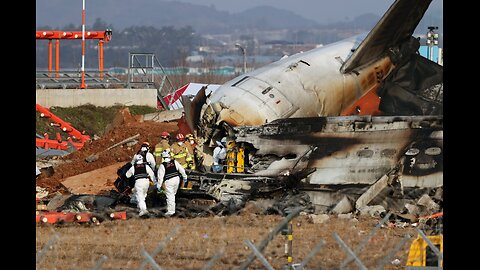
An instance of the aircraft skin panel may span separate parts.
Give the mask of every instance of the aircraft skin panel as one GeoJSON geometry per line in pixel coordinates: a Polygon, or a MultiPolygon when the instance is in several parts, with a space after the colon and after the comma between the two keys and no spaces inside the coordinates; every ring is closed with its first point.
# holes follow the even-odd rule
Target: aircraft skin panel
{"type": "Polygon", "coordinates": [[[315,49],[309,52],[297,54],[272,64],[238,77],[219,87],[209,99],[209,104],[220,104],[213,107],[214,113],[220,117],[208,117],[217,121],[206,125],[218,124],[223,121],[233,126],[244,125],[260,125],[277,119],[291,117],[311,117],[339,115],[342,111],[369,90],[376,86],[390,73],[392,66],[388,57],[381,59],[373,65],[362,70],[356,74],[342,75],[339,71],[342,61],[350,52],[352,47],[358,45],[358,36],[345,41],[315,49]],[[229,116],[233,113],[241,118],[241,122],[235,121],[229,116]]]}

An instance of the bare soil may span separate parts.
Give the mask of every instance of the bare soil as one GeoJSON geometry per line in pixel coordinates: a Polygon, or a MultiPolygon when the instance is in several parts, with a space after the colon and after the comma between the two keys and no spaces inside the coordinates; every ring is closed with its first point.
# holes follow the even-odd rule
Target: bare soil
{"type": "MultiPolygon", "coordinates": [[[[138,269],[143,260],[142,249],[151,254],[168,234],[174,231],[175,226],[179,226],[179,230],[167,243],[165,247],[155,258],[156,263],[163,269],[202,269],[215,254],[223,251],[224,253],[211,269],[237,269],[247,258],[252,251],[244,241],[251,240],[257,247],[281,221],[283,217],[276,215],[260,215],[250,211],[245,211],[239,215],[219,217],[215,216],[189,219],[177,218],[132,219],[111,221],[103,221],[100,225],[66,224],[62,226],[38,225],[36,229],[37,236],[36,245],[38,251],[57,233],[60,238],[52,250],[47,251],[44,258],[38,265],[38,269],[91,269],[103,254],[108,257],[100,269],[138,269]]],[[[361,217],[357,220],[332,217],[323,224],[314,224],[308,216],[297,216],[292,223],[293,263],[300,263],[314,248],[323,239],[326,243],[307,265],[307,269],[338,269],[341,262],[346,258],[346,254],[334,238],[334,232],[353,250],[370,232],[379,221],[374,218],[361,217]]],[[[401,240],[406,234],[417,237],[413,228],[381,228],[369,242],[365,249],[359,253],[360,259],[368,269],[374,269],[401,240]]],[[[285,253],[286,235],[277,234],[264,250],[263,255],[276,270],[288,261],[285,253]]],[[[383,269],[404,269],[408,253],[408,248],[412,240],[409,240],[406,245],[389,259],[383,269]],[[391,264],[396,258],[401,262],[397,265],[391,264]]],[[[266,269],[257,258],[248,269],[266,269]]],[[[354,261],[345,269],[359,269],[354,261]]],[[[150,266],[144,269],[155,269],[150,266]]]]}
{"type": "MultiPolygon", "coordinates": [[[[144,121],[139,117],[134,117],[126,110],[121,110],[117,115],[113,121],[112,128],[106,132],[100,139],[87,142],[83,148],[59,159],[65,162],[54,168],[54,174],[50,176],[42,174],[37,178],[36,185],[47,189],[50,193],[59,192],[65,194],[70,193],[62,184],[67,178],[73,176],[92,171],[118,163],[124,163],[130,161],[133,156],[138,150],[141,143],[145,141],[149,142],[152,147],[160,141],[160,136],[161,132],[166,131],[175,134],[178,130],[177,122],[164,122],[144,121]],[[140,133],[139,143],[130,147],[122,145],[105,152],[100,153],[114,144],[140,133]],[[92,162],[88,162],[85,160],[88,156],[98,154],[98,159],[92,162]]],[[[92,194],[98,194],[102,191],[114,188],[113,183],[97,190],[91,190],[92,194]]]]}

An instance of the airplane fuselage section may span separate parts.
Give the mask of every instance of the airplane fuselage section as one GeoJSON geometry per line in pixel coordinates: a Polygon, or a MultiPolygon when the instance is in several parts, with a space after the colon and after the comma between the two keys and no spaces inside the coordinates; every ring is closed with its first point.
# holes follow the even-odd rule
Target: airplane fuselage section
{"type": "Polygon", "coordinates": [[[307,183],[317,185],[327,185],[372,184],[382,176],[394,168],[398,169],[406,179],[405,186],[434,187],[443,185],[443,117],[439,116],[424,117],[420,116],[401,117],[397,116],[348,116],[344,117],[323,117],[282,119],[271,123],[255,127],[235,127],[236,133],[235,139],[237,143],[251,144],[250,162],[251,170],[257,176],[279,176],[287,174],[293,174],[306,168],[313,168],[316,170],[305,178],[307,183]]]}
{"type": "Polygon", "coordinates": [[[355,49],[361,41],[361,35],[347,40],[335,43],[306,52],[293,55],[236,78],[224,84],[215,91],[207,103],[211,109],[204,110],[203,114],[214,114],[203,118],[203,124],[208,126],[218,124],[223,121],[232,126],[259,125],[267,123],[277,119],[293,117],[307,117],[330,116],[338,115],[346,108],[368,91],[376,87],[391,72],[392,64],[388,56],[382,57],[370,64],[348,74],[341,73],[340,69],[343,63],[355,49]]]}

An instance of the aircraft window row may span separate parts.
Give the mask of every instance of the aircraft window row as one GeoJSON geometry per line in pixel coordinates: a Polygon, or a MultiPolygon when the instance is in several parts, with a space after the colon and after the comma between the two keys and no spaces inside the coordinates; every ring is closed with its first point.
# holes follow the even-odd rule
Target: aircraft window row
{"type": "MultiPolygon", "coordinates": [[[[426,149],[425,148],[424,154],[432,156],[439,155],[442,151],[440,147],[430,147],[426,149]]],[[[417,148],[410,148],[405,154],[405,155],[410,156],[414,156],[420,153],[420,150],[417,148]]]]}
{"type": "MultiPolygon", "coordinates": [[[[363,149],[356,152],[357,156],[363,158],[370,158],[374,155],[374,151],[370,149],[363,149]]],[[[396,153],[397,153],[396,149],[384,149],[380,152],[380,156],[383,157],[390,158],[394,158],[396,153]]]]}

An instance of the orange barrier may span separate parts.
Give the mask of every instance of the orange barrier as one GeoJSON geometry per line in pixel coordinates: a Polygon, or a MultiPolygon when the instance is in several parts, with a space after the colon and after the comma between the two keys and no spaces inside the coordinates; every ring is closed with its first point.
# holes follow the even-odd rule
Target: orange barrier
{"type": "Polygon", "coordinates": [[[114,212],[110,214],[110,218],[115,219],[127,220],[126,219],[126,212],[114,212]]]}
{"type": "Polygon", "coordinates": [[[56,123],[51,124],[57,126],[62,130],[72,136],[67,138],[67,141],[63,141],[59,133],[56,133],[56,140],[49,139],[48,134],[44,134],[44,138],[36,138],[36,146],[46,149],[51,149],[67,150],[69,144],[72,144],[75,148],[80,149],[84,146],[84,142],[90,140],[90,136],[84,134],[71,126],[70,123],[64,121],[52,113],[46,108],[36,103],[36,111],[40,113],[41,118],[49,118],[56,123]],[[73,139],[77,140],[79,142],[74,142],[73,139]]]}

